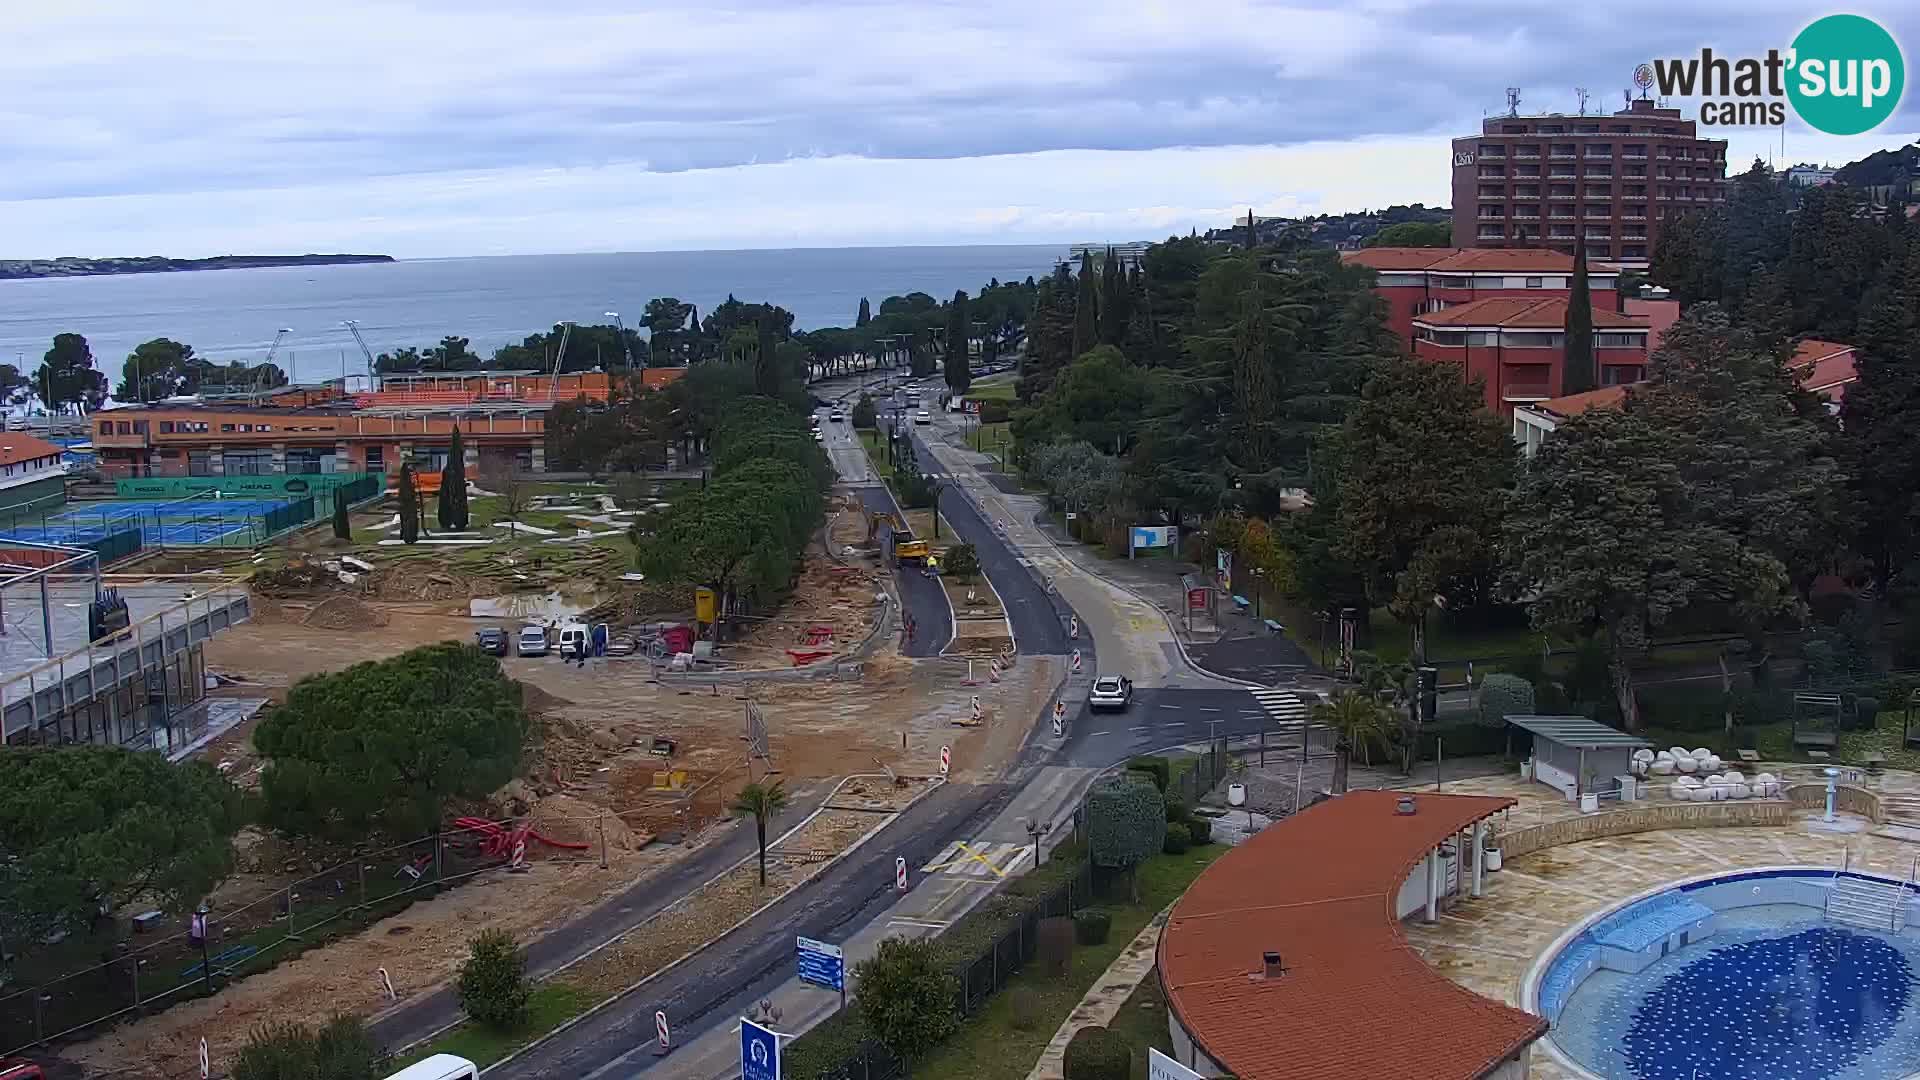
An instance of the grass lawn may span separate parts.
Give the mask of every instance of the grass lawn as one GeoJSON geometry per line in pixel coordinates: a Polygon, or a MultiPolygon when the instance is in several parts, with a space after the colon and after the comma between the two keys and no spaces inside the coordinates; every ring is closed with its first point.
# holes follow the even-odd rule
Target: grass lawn
{"type": "Polygon", "coordinates": [[[1173,1056],[1173,1048],[1168,1025],[1168,1010],[1157,975],[1149,975],[1141,983],[1108,1026],[1109,1030],[1125,1041],[1132,1051],[1131,1076],[1136,1080],[1148,1080],[1148,1048],[1156,1048],[1169,1056],[1173,1056]]]}
{"type": "MultiPolygon", "coordinates": [[[[1065,978],[1045,978],[1036,965],[1018,974],[951,1038],[913,1068],[915,1080],[971,1080],[978,1077],[1018,1080],[1029,1073],[1049,1041],[1105,970],[1157,913],[1180,896],[1206,866],[1229,849],[1216,843],[1178,855],[1159,855],[1139,867],[1140,904],[1121,902],[1105,904],[1113,919],[1108,942],[1098,946],[1076,946],[1065,978]]],[[[1144,1056],[1137,1074],[1144,1075],[1144,1056]]]]}
{"type": "Polygon", "coordinates": [[[977,451],[997,454],[1002,450],[1010,450],[1013,441],[1008,429],[1010,425],[1006,422],[995,422],[976,425],[967,432],[967,444],[977,451]]]}
{"type": "Polygon", "coordinates": [[[877,429],[857,429],[860,442],[865,449],[873,471],[882,481],[891,481],[894,475],[894,471],[889,463],[885,435],[877,429]]]}
{"type": "Polygon", "coordinates": [[[1014,400],[1016,396],[1016,380],[1008,378],[1003,381],[971,384],[965,396],[968,400],[1014,400]]]}
{"type": "Polygon", "coordinates": [[[530,996],[528,1021],[520,1030],[503,1032],[470,1022],[461,1024],[395,1062],[394,1067],[399,1068],[438,1053],[451,1054],[471,1060],[484,1069],[516,1050],[551,1032],[562,1024],[580,1015],[597,1003],[598,995],[562,982],[548,982],[535,987],[530,996]]]}

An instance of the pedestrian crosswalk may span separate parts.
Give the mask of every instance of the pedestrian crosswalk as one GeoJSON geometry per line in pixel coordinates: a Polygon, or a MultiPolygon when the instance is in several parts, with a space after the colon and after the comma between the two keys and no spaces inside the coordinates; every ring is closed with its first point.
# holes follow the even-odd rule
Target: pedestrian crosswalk
{"type": "Polygon", "coordinates": [[[1278,727],[1303,728],[1311,710],[1305,700],[1295,691],[1277,688],[1254,688],[1249,691],[1255,701],[1278,727]]]}
{"type": "Polygon", "coordinates": [[[958,876],[996,879],[1006,876],[1021,866],[1032,853],[1032,846],[1020,843],[961,841],[954,841],[937,857],[922,868],[924,874],[941,873],[958,876]]]}

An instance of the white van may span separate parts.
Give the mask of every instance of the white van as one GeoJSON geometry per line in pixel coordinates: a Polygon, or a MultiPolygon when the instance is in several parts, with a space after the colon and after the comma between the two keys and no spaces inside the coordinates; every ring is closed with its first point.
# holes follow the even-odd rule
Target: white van
{"type": "Polygon", "coordinates": [[[385,1080],[477,1080],[479,1070],[473,1062],[453,1055],[436,1054],[389,1076],[385,1080]]]}
{"type": "Polygon", "coordinates": [[[587,651],[591,633],[585,624],[573,623],[560,626],[557,643],[559,655],[566,658],[584,656],[587,651]]]}

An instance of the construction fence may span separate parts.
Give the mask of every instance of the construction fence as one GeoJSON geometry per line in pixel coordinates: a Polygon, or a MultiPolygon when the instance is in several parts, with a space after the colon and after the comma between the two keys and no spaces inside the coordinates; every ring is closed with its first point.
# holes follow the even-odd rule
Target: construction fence
{"type": "MultiPolygon", "coordinates": [[[[0,1058],[87,1031],[101,1024],[161,1011],[180,1001],[203,997],[227,983],[269,968],[311,947],[358,931],[414,903],[489,872],[512,872],[515,830],[529,828],[523,850],[527,861],[607,864],[607,845],[632,846],[635,836],[618,814],[572,817],[535,813],[524,818],[498,821],[457,818],[452,829],[409,841],[368,849],[356,857],[286,882],[267,895],[239,907],[206,911],[204,938],[192,936],[193,913],[149,911],[126,921],[104,919],[85,932],[75,931],[18,952],[0,985],[0,1058]]],[[[374,983],[377,971],[358,973],[374,983]]]]}

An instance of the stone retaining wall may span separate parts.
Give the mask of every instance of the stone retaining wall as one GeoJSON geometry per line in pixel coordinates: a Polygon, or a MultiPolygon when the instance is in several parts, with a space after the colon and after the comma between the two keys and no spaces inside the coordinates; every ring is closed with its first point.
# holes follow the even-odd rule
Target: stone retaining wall
{"type": "MultiPolygon", "coordinates": [[[[1835,802],[1836,810],[1865,817],[1877,824],[1884,824],[1887,819],[1878,794],[1864,788],[1843,784],[1837,786],[1835,802]]],[[[1824,810],[1825,805],[1825,785],[1821,783],[1797,783],[1787,787],[1786,794],[1794,807],[1824,810]]]]}
{"type": "Polygon", "coordinates": [[[1502,834],[1498,840],[1505,861],[1551,847],[1605,837],[1668,829],[1785,825],[1790,820],[1796,804],[1785,800],[1758,800],[1702,803],[1671,803],[1571,817],[1502,834]]]}

